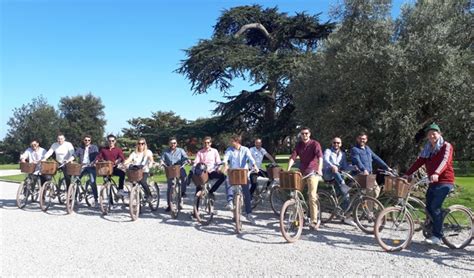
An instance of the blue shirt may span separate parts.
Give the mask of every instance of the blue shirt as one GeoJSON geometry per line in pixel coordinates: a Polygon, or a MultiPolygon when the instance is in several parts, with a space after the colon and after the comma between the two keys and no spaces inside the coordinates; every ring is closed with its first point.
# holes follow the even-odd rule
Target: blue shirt
{"type": "Polygon", "coordinates": [[[231,146],[226,149],[224,156],[224,162],[228,163],[230,169],[242,168],[247,169],[248,169],[249,163],[251,167],[252,166],[256,164],[256,163],[250,151],[247,147],[243,146],[241,146],[239,150],[231,146]]]}
{"type": "Polygon", "coordinates": [[[327,170],[331,168],[333,166],[337,166],[340,170],[344,170],[348,168],[345,152],[339,149],[338,153],[334,148],[328,148],[330,149],[326,149],[324,153],[324,157],[323,170],[327,170]]]}
{"type": "Polygon", "coordinates": [[[166,166],[179,165],[183,165],[188,159],[188,157],[185,151],[181,148],[177,148],[173,151],[170,149],[164,152],[162,159],[164,163],[166,166]]]}
{"type": "Polygon", "coordinates": [[[351,156],[352,164],[358,167],[361,172],[365,170],[366,170],[370,173],[372,173],[373,168],[372,167],[372,162],[374,161],[379,165],[386,169],[390,168],[389,167],[385,162],[370,149],[370,147],[366,146],[363,148],[358,145],[351,149],[351,156]]]}

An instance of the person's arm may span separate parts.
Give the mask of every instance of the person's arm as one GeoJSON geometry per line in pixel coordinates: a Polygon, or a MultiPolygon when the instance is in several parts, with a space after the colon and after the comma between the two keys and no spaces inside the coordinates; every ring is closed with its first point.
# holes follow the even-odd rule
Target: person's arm
{"type": "Polygon", "coordinates": [[[252,155],[251,151],[247,148],[246,153],[246,155],[249,162],[250,160],[251,165],[258,174],[259,170],[257,166],[256,162],[253,156],[252,155]]]}
{"type": "Polygon", "coordinates": [[[149,150],[148,151],[148,167],[150,168],[154,163],[153,153],[149,150]]]}
{"type": "Polygon", "coordinates": [[[443,159],[438,166],[435,171],[435,175],[439,176],[440,175],[446,170],[448,165],[451,160],[452,162],[453,154],[453,148],[451,144],[446,142],[444,148],[444,152],[443,159]]]}
{"type": "Polygon", "coordinates": [[[26,162],[27,159],[29,159],[29,154],[28,149],[24,151],[20,156],[20,162],[26,162]]]}
{"type": "Polygon", "coordinates": [[[225,174],[227,174],[227,171],[229,167],[228,163],[230,155],[231,155],[231,151],[228,149],[227,149],[224,154],[224,158],[223,159],[224,165],[222,171],[225,174]]]}
{"type": "Polygon", "coordinates": [[[55,149],[54,146],[55,148],[55,144],[53,144],[48,151],[47,151],[42,160],[45,161],[54,153],[55,149]]]}
{"type": "Polygon", "coordinates": [[[276,164],[276,162],[274,158],[263,148],[261,150],[263,155],[268,159],[274,164],[276,164]]]}
{"type": "Polygon", "coordinates": [[[189,164],[190,162],[190,161],[186,152],[184,149],[181,149],[181,162],[180,164],[182,165],[188,162],[189,164]]]}
{"type": "Polygon", "coordinates": [[[362,172],[367,170],[364,166],[360,158],[359,150],[355,147],[354,146],[351,150],[351,156],[352,164],[357,166],[360,172],[361,170],[362,172]]]}
{"type": "Polygon", "coordinates": [[[340,170],[347,170],[349,167],[346,156],[344,151],[341,150],[341,155],[340,170]]]}
{"type": "Polygon", "coordinates": [[[390,167],[376,154],[369,148],[370,153],[371,152],[373,160],[380,166],[381,166],[386,170],[390,170],[390,167]]]}
{"type": "Polygon", "coordinates": [[[127,166],[131,163],[135,156],[135,152],[132,152],[127,159],[123,161],[123,165],[124,164],[127,166]]]}
{"type": "Polygon", "coordinates": [[[196,154],[196,156],[193,163],[193,167],[194,167],[199,163],[201,162],[201,153],[199,150],[196,154]]]}
{"type": "Polygon", "coordinates": [[[296,158],[298,154],[297,155],[297,151],[296,148],[295,148],[292,153],[289,160],[287,172],[288,170],[289,172],[291,168],[294,164],[296,158]]]}
{"type": "Polygon", "coordinates": [[[102,155],[103,149],[100,149],[97,156],[95,158],[94,163],[98,161],[104,160],[103,159],[103,153],[102,155]]]}
{"type": "Polygon", "coordinates": [[[315,154],[318,159],[318,167],[317,171],[318,175],[322,176],[323,160],[323,156],[320,144],[318,143],[317,142],[315,150],[315,154]]]}
{"type": "Polygon", "coordinates": [[[118,148],[118,159],[116,159],[115,164],[119,164],[121,162],[125,161],[125,159],[123,151],[121,148],[118,148]]]}
{"type": "Polygon", "coordinates": [[[324,163],[332,167],[333,166],[337,166],[335,165],[330,161],[331,151],[330,149],[326,149],[324,153],[323,159],[323,163],[324,163]]]}
{"type": "Polygon", "coordinates": [[[68,159],[67,159],[66,163],[72,162],[74,159],[75,150],[73,145],[70,142],[68,145],[68,151],[67,155],[68,159]]]}
{"type": "Polygon", "coordinates": [[[416,161],[412,164],[410,168],[406,171],[405,176],[409,176],[411,175],[416,171],[423,165],[425,164],[426,160],[426,158],[418,157],[416,161]]]}

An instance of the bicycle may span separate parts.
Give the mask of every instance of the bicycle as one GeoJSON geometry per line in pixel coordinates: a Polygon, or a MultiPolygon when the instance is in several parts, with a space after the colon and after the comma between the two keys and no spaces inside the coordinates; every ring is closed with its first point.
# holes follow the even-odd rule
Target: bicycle
{"type": "MultiPolygon", "coordinates": [[[[254,209],[266,199],[270,199],[269,200],[271,204],[271,193],[274,187],[279,184],[279,173],[282,169],[278,165],[274,164],[270,164],[266,166],[268,175],[268,177],[263,177],[257,176],[257,185],[253,194],[251,203],[252,205],[252,209],[254,209]]],[[[275,207],[277,207],[276,204],[275,202],[275,207]]]]}
{"type": "Polygon", "coordinates": [[[248,169],[229,169],[228,172],[229,183],[232,187],[233,193],[234,191],[233,198],[233,205],[234,207],[233,212],[233,216],[235,224],[235,230],[237,234],[241,233],[242,229],[241,215],[242,211],[243,199],[243,194],[241,186],[248,186],[248,176],[249,172],[248,169]]]}
{"type": "Polygon", "coordinates": [[[160,193],[159,188],[156,183],[149,178],[147,181],[151,195],[147,196],[143,187],[140,182],[143,178],[143,169],[130,169],[126,171],[128,181],[131,182],[130,196],[129,205],[129,212],[133,222],[138,219],[139,215],[143,209],[142,209],[147,203],[152,212],[158,209],[160,197],[160,193]]]}
{"type": "MultiPolygon", "coordinates": [[[[396,182],[396,194],[405,201],[396,206],[385,208],[379,215],[376,221],[375,228],[375,237],[378,244],[387,252],[399,251],[409,246],[414,235],[415,230],[413,218],[407,202],[411,192],[419,185],[428,182],[428,176],[412,185],[402,178],[398,178],[396,182]]],[[[444,235],[442,240],[449,248],[456,249],[462,249],[471,243],[473,236],[473,215],[470,209],[461,205],[453,205],[443,210],[443,225],[444,235]]],[[[432,237],[432,219],[429,213],[426,212],[426,219],[422,226],[422,233],[425,238],[432,237]]]]}
{"type": "Polygon", "coordinates": [[[58,167],[57,163],[53,161],[49,162],[45,161],[41,161],[41,175],[51,175],[52,179],[44,183],[40,190],[39,196],[40,202],[40,207],[42,211],[46,212],[53,204],[53,199],[58,198],[58,203],[62,205],[66,202],[67,187],[65,178],[61,170],[59,176],[58,182],[57,183],[55,175],[58,169],[62,169],[62,167],[66,164],[62,164],[58,167]]]}
{"type": "MultiPolygon", "coordinates": [[[[329,186],[329,190],[322,190],[318,192],[319,200],[321,207],[321,223],[326,224],[336,217],[344,219],[347,213],[352,209],[352,214],[357,227],[365,233],[369,234],[373,233],[375,221],[378,214],[384,207],[380,201],[373,197],[367,196],[367,190],[363,188],[355,178],[347,172],[341,170],[341,174],[347,185],[351,187],[349,191],[349,204],[345,210],[340,207],[342,196],[338,196],[335,186],[335,181],[325,182],[325,184],[329,186]]],[[[323,189],[323,187],[318,188],[323,189]]]]}
{"type": "Polygon", "coordinates": [[[81,174],[83,167],[88,166],[75,163],[66,163],[66,174],[71,176],[71,183],[67,192],[66,199],[66,209],[68,214],[71,214],[74,210],[76,200],[79,204],[84,199],[88,207],[91,207],[95,205],[95,201],[94,196],[92,189],[92,184],[89,175],[87,175],[85,184],[81,182],[81,174]]]}
{"type": "MultiPolygon", "coordinates": [[[[214,198],[211,197],[209,193],[210,190],[217,180],[210,180],[208,172],[204,171],[201,175],[197,175],[193,174],[191,178],[194,184],[201,187],[201,190],[196,193],[193,208],[193,213],[196,219],[201,225],[205,226],[210,224],[212,220],[215,213],[214,208],[214,198]]],[[[216,168],[224,164],[225,163],[215,164],[216,168]]]]}
{"type": "MultiPolygon", "coordinates": [[[[289,171],[280,173],[280,182],[282,189],[289,190],[290,199],[285,202],[281,210],[280,219],[280,230],[284,238],[290,243],[296,242],[301,237],[305,219],[310,222],[309,207],[303,194],[304,188],[303,181],[312,176],[317,174],[311,173],[303,177],[299,171],[289,171]]],[[[320,207],[319,200],[317,200],[317,206],[320,207]]],[[[318,214],[320,215],[320,209],[318,214]]]]}
{"type": "Polygon", "coordinates": [[[34,202],[38,200],[39,193],[41,188],[41,181],[39,172],[35,174],[37,164],[33,163],[20,162],[20,168],[21,172],[27,174],[26,178],[24,180],[20,185],[17,191],[16,199],[18,208],[22,209],[27,205],[28,201],[34,202]]]}
{"type": "Polygon", "coordinates": [[[113,172],[113,163],[109,161],[104,162],[97,162],[95,168],[96,166],[96,173],[98,177],[101,176],[103,177],[104,183],[100,191],[99,196],[99,206],[101,211],[103,215],[107,215],[118,201],[120,200],[125,204],[123,196],[118,197],[118,187],[114,180],[113,180],[111,176],[113,172]]]}
{"type": "Polygon", "coordinates": [[[181,205],[182,196],[181,186],[182,188],[181,175],[181,170],[187,163],[182,164],[184,165],[179,165],[165,166],[165,173],[168,180],[172,180],[171,192],[167,192],[170,203],[170,210],[172,218],[175,219],[177,218],[182,208],[181,205]]]}

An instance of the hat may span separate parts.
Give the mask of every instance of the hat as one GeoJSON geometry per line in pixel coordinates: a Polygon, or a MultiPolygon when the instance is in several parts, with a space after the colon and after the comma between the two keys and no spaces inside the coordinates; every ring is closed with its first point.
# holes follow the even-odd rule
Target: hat
{"type": "Polygon", "coordinates": [[[441,132],[440,127],[435,123],[430,124],[428,127],[426,127],[424,131],[427,132],[431,130],[434,130],[438,132],[441,132]]]}

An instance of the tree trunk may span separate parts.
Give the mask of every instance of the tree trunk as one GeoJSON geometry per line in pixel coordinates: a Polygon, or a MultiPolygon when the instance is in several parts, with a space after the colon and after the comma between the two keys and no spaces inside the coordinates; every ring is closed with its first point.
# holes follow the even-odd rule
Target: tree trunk
{"type": "Polygon", "coordinates": [[[265,102],[264,123],[262,143],[265,149],[273,156],[275,156],[276,146],[276,142],[277,138],[274,137],[274,132],[277,127],[275,126],[276,118],[276,88],[270,84],[269,89],[271,93],[267,99],[266,104],[265,102]]]}

